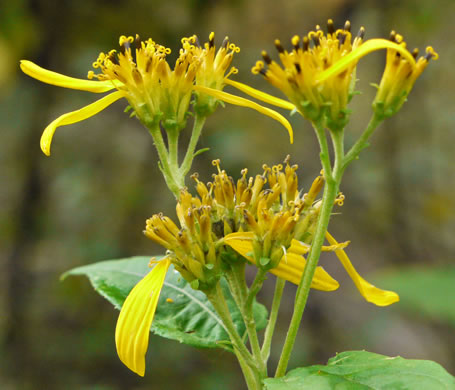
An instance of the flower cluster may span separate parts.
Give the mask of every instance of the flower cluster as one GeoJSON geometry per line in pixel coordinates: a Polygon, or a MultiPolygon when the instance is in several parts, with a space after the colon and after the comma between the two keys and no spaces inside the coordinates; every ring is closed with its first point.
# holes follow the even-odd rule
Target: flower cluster
{"type": "MultiPolygon", "coordinates": [[[[229,69],[234,54],[240,50],[226,38],[220,48],[216,51],[213,32],[208,42],[201,47],[196,36],[182,39],[182,45],[173,70],[166,59],[171,50],[149,39],[142,41],[139,36],[121,36],[119,40],[120,50],[111,50],[107,53],[101,52],[92,67],[101,72],[97,74],[92,70],[88,72],[89,80],[77,79],[44,69],[29,61],[23,59],[20,66],[23,72],[30,76],[43,82],[61,87],[99,93],[115,90],[116,91],[87,106],[59,117],[46,127],[41,138],[41,148],[46,155],[50,155],[50,149],[53,136],[58,127],[79,122],[97,114],[119,99],[126,98],[133,110],[133,114],[150,129],[161,125],[166,129],[179,131],[185,127],[193,92],[195,93],[195,112],[205,116],[211,114],[221,100],[231,104],[251,108],[280,122],[288,131],[292,140],[292,129],[288,121],[280,114],[247,99],[224,92],[223,89],[230,75],[238,71],[234,68],[229,69]]],[[[235,86],[243,86],[240,82],[235,86]]]]}
{"type": "MultiPolygon", "coordinates": [[[[236,182],[221,169],[219,159],[212,162],[218,169],[212,181],[206,184],[199,180],[198,175],[193,175],[198,196],[192,196],[186,188],[182,190],[176,209],[180,228],[170,218],[158,213],[146,221],[145,235],[167,249],[166,257],[160,260],[145,278],[135,286],[122,307],[116,330],[117,351],[121,360],[132,370],[143,376],[145,368],[144,358],[148,342],[148,335],[166,273],[171,263],[194,289],[209,291],[223,275],[223,263],[245,259],[258,267],[295,284],[299,284],[306,264],[305,255],[309,252],[313,234],[322,201],[316,199],[323,185],[323,176],[318,176],[307,193],[298,190],[297,165],[290,165],[288,157],[284,163],[271,167],[264,165],[262,175],[247,178],[247,169],[242,170],[241,176],[236,182]]],[[[328,246],[323,246],[323,250],[335,253],[365,299],[379,306],[389,305],[399,300],[397,293],[379,289],[367,282],[357,273],[344,250],[349,242],[339,243],[327,232],[328,246]]],[[[310,287],[324,291],[335,291],[340,285],[319,265],[310,287]]],[[[341,206],[345,197],[340,193],[335,202],[341,206]]]]}
{"type": "MultiPolygon", "coordinates": [[[[267,81],[282,91],[300,114],[313,122],[322,121],[331,130],[343,129],[349,118],[348,104],[354,94],[356,67],[359,59],[376,50],[387,49],[387,63],[373,107],[375,111],[385,117],[390,116],[400,109],[416,80],[425,68],[430,58],[437,59],[438,56],[430,46],[426,50],[426,54],[416,62],[417,51],[409,52],[401,36],[392,32],[390,39],[372,39],[364,41],[365,29],[361,27],[355,38],[352,38],[350,21],[346,22],[343,29],[335,29],[333,21],[328,19],[326,35],[319,26],[302,38],[296,35],[291,40],[293,50],[287,51],[278,40],[274,40],[282,66],[277,63],[264,51],[262,53],[263,61],[258,61],[252,69],[253,74],[262,74],[267,81]]],[[[269,96],[251,93],[249,94],[279,107],[287,108],[285,104],[269,96]]]]}

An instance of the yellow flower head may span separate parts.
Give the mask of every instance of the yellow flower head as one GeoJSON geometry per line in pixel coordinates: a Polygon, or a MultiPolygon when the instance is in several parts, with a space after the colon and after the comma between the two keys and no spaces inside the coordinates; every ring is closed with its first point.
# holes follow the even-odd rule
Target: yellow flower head
{"type": "Polygon", "coordinates": [[[194,61],[191,52],[181,50],[173,71],[166,60],[166,55],[170,54],[170,49],[156,43],[151,38],[143,42],[137,34],[136,37],[121,36],[119,40],[120,51],[112,50],[106,54],[102,52],[93,64],[93,68],[101,70],[100,75],[89,70],[88,79],[96,78],[101,81],[111,81],[118,90],[125,92],[125,96],[133,108],[138,118],[147,124],[158,122],[162,119],[165,127],[184,128],[192,91],[192,87],[199,61],[194,61]]]}
{"type": "Polygon", "coordinates": [[[262,54],[264,61],[258,61],[251,71],[256,74],[261,73],[265,79],[284,93],[303,116],[311,120],[316,120],[320,118],[325,108],[327,108],[327,118],[335,123],[341,122],[345,123],[347,115],[346,108],[349,101],[352,96],[355,79],[355,69],[357,61],[352,61],[343,72],[325,82],[319,83],[319,77],[321,73],[335,64],[362,44],[365,31],[362,26],[356,37],[352,40],[350,21],[346,22],[343,29],[335,29],[333,21],[329,20],[327,24],[327,35],[318,26],[301,39],[297,34],[291,39],[292,50],[288,51],[284,48],[279,40],[275,40],[275,45],[278,51],[282,66],[275,62],[264,50],[262,54]]]}
{"type": "MultiPolygon", "coordinates": [[[[412,51],[412,58],[404,57],[400,52],[393,48],[389,48],[387,51],[386,65],[378,90],[376,97],[373,103],[373,107],[378,115],[385,117],[389,117],[397,113],[406,100],[416,80],[427,66],[431,59],[438,60],[438,55],[430,45],[426,50],[425,55],[420,57],[416,62],[415,60],[418,55],[418,48],[412,51]]],[[[390,41],[395,43],[406,50],[406,45],[402,36],[393,31],[390,33],[390,41]]]]}

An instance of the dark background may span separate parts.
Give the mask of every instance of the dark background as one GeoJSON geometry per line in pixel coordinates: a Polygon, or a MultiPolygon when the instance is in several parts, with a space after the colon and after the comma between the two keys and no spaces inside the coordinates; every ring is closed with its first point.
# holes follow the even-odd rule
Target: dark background
{"type": "MultiPolygon", "coordinates": [[[[250,70],[264,48],[274,55],[273,40],[278,37],[287,45],[293,34],[303,34],[332,17],[340,28],[348,17],[355,31],[364,24],[368,37],[386,37],[392,28],[403,34],[410,48],[432,45],[441,57],[426,69],[399,115],[383,124],[373,138],[373,145],[348,170],[341,188],[347,199],[331,222],[331,232],[340,240],[352,240],[348,253],[362,276],[381,287],[389,288],[410,297],[389,308],[377,308],[361,299],[332,254],[321,260],[342,284],[336,293],[313,292],[290,367],[325,362],[338,351],[360,349],[391,355],[434,360],[455,373],[454,327],[455,315],[454,288],[449,278],[443,291],[441,277],[453,274],[455,190],[453,147],[455,141],[453,104],[455,48],[453,44],[454,1],[363,1],[331,0],[323,1],[205,1],[201,0],[159,1],[73,1],[19,0],[0,4],[0,205],[0,387],[5,390],[14,389],[232,389],[244,386],[234,356],[219,350],[198,350],[167,340],[151,336],[146,375],[143,380],[121,364],[115,353],[114,330],[118,312],[94,292],[85,278],[72,278],[60,283],[59,276],[68,269],[106,259],[158,253],[162,250],[141,234],[145,219],[160,210],[174,218],[175,203],[158,171],[152,139],[137,121],[124,114],[125,100],[87,121],[57,130],[50,159],[39,150],[40,133],[53,118],[94,101],[99,95],[47,86],[20,73],[18,61],[25,58],[60,73],[84,78],[100,51],[117,48],[119,35],[141,34],[177,51],[182,37],[196,33],[203,41],[215,30],[218,45],[227,34],[242,50],[233,63],[241,70],[235,79],[280,95],[250,70]],[[431,284],[416,284],[411,277],[414,269],[430,278],[431,284]],[[418,306],[425,300],[427,311],[418,306]]],[[[320,169],[317,144],[309,124],[294,115],[295,143],[290,147],[285,130],[272,120],[253,111],[227,106],[208,119],[200,145],[211,150],[197,158],[193,167],[206,182],[212,173],[211,159],[218,158],[235,179],[244,166],[253,174],[261,170],[261,165],[281,162],[288,152],[299,166],[301,187],[307,188],[320,169]]],[[[364,93],[351,103],[354,113],[346,135],[348,144],[355,140],[368,120],[375,91],[368,83],[379,81],[386,57],[383,52],[370,55],[358,66],[359,88],[364,93]]],[[[291,311],[295,288],[287,287],[275,343],[281,345],[291,311]]],[[[271,279],[260,297],[268,303],[274,287],[271,279]]],[[[270,363],[275,367],[280,349],[275,347],[270,363]]]]}

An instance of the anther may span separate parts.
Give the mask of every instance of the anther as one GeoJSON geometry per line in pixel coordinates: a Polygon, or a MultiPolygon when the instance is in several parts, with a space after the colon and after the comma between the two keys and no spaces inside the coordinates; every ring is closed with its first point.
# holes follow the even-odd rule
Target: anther
{"type": "Polygon", "coordinates": [[[195,43],[198,48],[199,48],[201,47],[200,42],[196,34],[195,36],[195,43]]]}
{"type": "Polygon", "coordinates": [[[309,41],[308,37],[305,36],[303,39],[303,51],[308,51],[309,47],[309,41]]]}
{"type": "MultiPolygon", "coordinates": [[[[209,48],[214,47],[214,40],[215,36],[214,32],[211,32],[209,36],[209,48]]],[[[225,39],[226,41],[226,38],[225,39]]]]}
{"type": "Polygon", "coordinates": [[[361,26],[357,35],[357,37],[363,40],[365,35],[365,29],[362,25],[362,28],[361,26]]]}
{"type": "Polygon", "coordinates": [[[345,31],[350,32],[351,30],[351,25],[350,21],[347,20],[345,23],[344,28],[345,31]]]}
{"type": "Polygon", "coordinates": [[[121,50],[122,54],[126,54],[124,53],[128,50],[126,49],[130,49],[130,44],[129,40],[124,40],[124,41],[121,46],[121,50]]]}
{"type": "Polygon", "coordinates": [[[329,19],[327,22],[327,32],[328,34],[332,34],[336,31],[335,30],[334,24],[332,19],[329,19]]]}
{"type": "Polygon", "coordinates": [[[270,57],[267,53],[266,51],[262,51],[261,54],[265,62],[269,65],[273,62],[272,61],[270,57]]]}
{"type": "Polygon", "coordinates": [[[135,47],[137,50],[141,49],[141,40],[139,35],[137,34],[136,33],[135,40],[135,47]]]}
{"type": "Polygon", "coordinates": [[[312,37],[313,42],[315,47],[321,46],[320,45],[320,39],[318,35],[314,34],[312,37]]]}
{"type": "Polygon", "coordinates": [[[280,41],[277,38],[274,42],[276,48],[280,54],[284,53],[285,50],[284,50],[283,46],[282,46],[280,41]]]}
{"type": "Polygon", "coordinates": [[[215,47],[214,46],[214,40],[212,39],[210,40],[209,41],[209,48],[215,47]]]}
{"type": "Polygon", "coordinates": [[[390,33],[389,38],[390,41],[395,42],[396,40],[396,33],[393,29],[390,33]]]}
{"type": "Polygon", "coordinates": [[[345,42],[347,35],[343,33],[340,33],[338,37],[339,41],[339,46],[342,46],[345,42]]]}
{"type": "Polygon", "coordinates": [[[298,51],[300,48],[299,44],[300,42],[300,37],[297,35],[296,35],[292,37],[291,42],[295,50],[298,51]]]}
{"type": "Polygon", "coordinates": [[[416,47],[411,53],[411,54],[414,58],[415,59],[417,58],[419,51],[418,47],[417,49],[416,47]]]}
{"type": "Polygon", "coordinates": [[[223,41],[221,47],[225,49],[228,47],[229,42],[229,38],[226,36],[223,41]]]}
{"type": "Polygon", "coordinates": [[[120,65],[119,64],[118,56],[116,52],[112,52],[114,53],[111,53],[108,57],[109,60],[116,65],[120,65]]]}
{"type": "Polygon", "coordinates": [[[427,51],[424,56],[423,56],[426,61],[428,61],[432,58],[435,57],[435,53],[432,51],[427,51]]]}

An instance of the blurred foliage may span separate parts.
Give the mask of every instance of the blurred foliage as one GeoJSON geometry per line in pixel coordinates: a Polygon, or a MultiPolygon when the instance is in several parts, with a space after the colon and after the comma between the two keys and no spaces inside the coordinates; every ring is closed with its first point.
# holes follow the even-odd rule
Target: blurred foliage
{"type": "Polygon", "coordinates": [[[383,285],[390,286],[396,286],[396,289],[400,296],[400,305],[396,308],[411,314],[417,318],[425,319],[436,322],[448,323],[455,329],[455,290],[454,286],[455,276],[455,267],[451,266],[446,267],[428,268],[402,268],[382,275],[378,278],[383,285]]]}
{"type": "MultiPolygon", "coordinates": [[[[225,352],[196,349],[152,336],[148,359],[148,374],[143,380],[128,371],[115,356],[114,333],[117,311],[95,294],[86,281],[73,279],[60,283],[59,275],[70,268],[105,259],[157,253],[161,250],[141,235],[147,217],[160,211],[172,217],[175,203],[160,177],[151,140],[140,124],[123,113],[125,103],[118,103],[101,114],[82,123],[59,129],[54,140],[52,157],[46,158],[39,149],[39,138],[44,127],[57,116],[92,102],[93,95],[44,85],[20,73],[17,62],[24,57],[52,70],[83,78],[100,52],[115,47],[120,34],[141,34],[176,50],[182,37],[195,33],[204,38],[213,30],[219,42],[226,34],[243,50],[233,63],[240,69],[237,79],[269,92],[277,93],[260,78],[249,73],[262,48],[272,53],[275,37],[288,45],[291,35],[301,34],[332,17],[339,26],[349,17],[354,29],[366,25],[367,37],[386,36],[392,28],[403,34],[410,48],[433,45],[440,55],[418,81],[402,111],[378,129],[371,146],[347,172],[342,188],[347,198],[341,214],[331,220],[331,232],[340,240],[352,240],[348,253],[362,275],[386,267],[392,270],[415,264],[429,271],[453,262],[455,221],[454,129],[453,98],[455,47],[451,41],[455,3],[451,0],[384,1],[326,0],[322,8],[313,1],[234,0],[230,1],[180,0],[82,1],[21,0],[0,2],[0,121],[2,130],[0,148],[0,235],[0,383],[2,389],[35,389],[38,384],[45,389],[142,389],[181,388],[202,390],[240,388],[241,376],[233,358],[225,352]]],[[[455,354],[452,325],[433,322],[433,313],[425,310],[418,316],[401,315],[399,308],[378,309],[361,301],[348,283],[342,283],[339,293],[312,292],[291,367],[322,363],[339,350],[367,349],[373,352],[439,361],[449,372],[455,372],[455,354]]],[[[211,150],[197,158],[193,169],[208,181],[212,172],[211,159],[221,158],[223,167],[235,177],[246,165],[252,174],[260,172],[262,163],[272,164],[283,160],[287,153],[302,167],[301,186],[307,188],[320,169],[317,143],[309,125],[295,115],[290,119],[296,131],[296,142],[290,146],[285,132],[274,121],[248,110],[228,106],[209,118],[200,145],[211,150]]],[[[350,104],[354,113],[346,135],[348,144],[361,132],[368,119],[375,90],[368,83],[379,81],[384,63],[384,52],[368,56],[358,67],[359,88],[364,93],[350,104]]],[[[275,342],[282,343],[292,305],[283,305],[275,342]]],[[[341,283],[344,273],[326,256],[323,263],[341,283]]],[[[431,306],[429,291],[416,291],[416,300],[431,306]]],[[[388,287],[398,291],[407,285],[405,274],[388,287]]],[[[269,283],[259,298],[268,303],[274,283],[269,283]]],[[[295,290],[288,286],[283,297],[292,303],[295,290]]],[[[447,301],[442,291],[438,307],[447,301]]],[[[446,287],[453,294],[453,284],[446,287]]]]}

